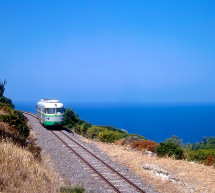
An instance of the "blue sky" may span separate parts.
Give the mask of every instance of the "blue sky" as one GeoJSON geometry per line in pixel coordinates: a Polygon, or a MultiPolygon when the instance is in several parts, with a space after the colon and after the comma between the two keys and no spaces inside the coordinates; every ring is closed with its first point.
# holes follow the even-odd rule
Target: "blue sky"
{"type": "Polygon", "coordinates": [[[28,0],[24,1],[0,1],[0,80],[7,80],[5,95],[15,101],[37,101],[41,98],[58,98],[64,101],[83,103],[97,103],[103,102],[114,103],[215,103],[215,97],[215,1],[193,1],[137,0],[92,1],[88,0],[52,1],[28,0]]]}

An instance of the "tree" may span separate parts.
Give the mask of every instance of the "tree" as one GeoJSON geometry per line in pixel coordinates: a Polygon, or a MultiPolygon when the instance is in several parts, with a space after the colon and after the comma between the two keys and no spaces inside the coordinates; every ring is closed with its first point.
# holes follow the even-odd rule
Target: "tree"
{"type": "Polygon", "coordinates": [[[206,145],[207,143],[207,137],[204,136],[203,139],[202,144],[206,145]]]}
{"type": "Polygon", "coordinates": [[[5,86],[7,82],[5,79],[4,81],[0,81],[0,102],[8,105],[9,107],[14,108],[15,107],[13,103],[12,104],[12,100],[4,96],[3,95],[5,90],[5,86]]]}
{"type": "Polygon", "coordinates": [[[2,97],[4,93],[5,87],[5,86],[7,82],[6,80],[2,81],[0,79],[0,97],[2,97]]]}
{"type": "Polygon", "coordinates": [[[214,147],[215,149],[215,137],[211,137],[213,136],[209,137],[207,141],[208,145],[210,145],[214,147]]]}
{"type": "Polygon", "coordinates": [[[200,149],[201,144],[198,142],[194,143],[192,146],[192,150],[195,150],[193,151],[200,149]]]}
{"type": "Polygon", "coordinates": [[[165,140],[165,143],[169,143],[170,142],[175,144],[179,147],[183,147],[183,140],[178,138],[178,136],[173,135],[172,137],[165,140]]]}
{"type": "Polygon", "coordinates": [[[67,125],[71,128],[75,126],[77,122],[78,123],[80,120],[80,119],[71,108],[67,108],[65,111],[65,125],[67,125]]]}

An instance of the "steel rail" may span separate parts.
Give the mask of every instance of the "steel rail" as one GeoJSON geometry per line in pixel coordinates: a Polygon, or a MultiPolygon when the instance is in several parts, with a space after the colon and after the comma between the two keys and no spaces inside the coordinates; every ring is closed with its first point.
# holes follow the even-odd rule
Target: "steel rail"
{"type": "Polygon", "coordinates": [[[96,173],[106,182],[117,192],[120,193],[120,191],[110,182],[101,174],[90,164],[79,154],[72,148],[66,143],[56,134],[52,131],[51,131],[66,147],[74,153],[86,164],[96,173]]]}
{"type": "MultiPolygon", "coordinates": [[[[76,141],[66,134],[64,132],[60,131],[60,132],[76,144],[82,148],[86,151],[91,155],[97,159],[101,162],[107,167],[113,171],[118,175],[124,180],[127,182],[140,192],[143,193],[145,193],[142,189],[137,186],[132,182],[128,179],[122,175],[117,171],[102,160],[91,152],[84,147],[76,141]]],[[[86,164],[96,173],[107,183],[117,192],[120,193],[120,191],[109,181],[101,174],[90,164],[79,154],[72,148],[60,138],[57,134],[52,131],[51,131],[65,146],[75,154],[86,164]]],[[[20,111],[31,116],[35,118],[37,118],[36,114],[34,114],[29,112],[23,111],[20,111]]]]}
{"type": "Polygon", "coordinates": [[[144,191],[137,186],[132,182],[117,171],[102,160],[91,152],[84,147],[79,143],[66,134],[64,132],[60,131],[63,135],[64,133],[64,135],[75,143],[86,151],[94,157],[100,161],[106,166],[113,171],[118,175],[124,180],[131,185],[140,192],[145,193],[144,191]]]}

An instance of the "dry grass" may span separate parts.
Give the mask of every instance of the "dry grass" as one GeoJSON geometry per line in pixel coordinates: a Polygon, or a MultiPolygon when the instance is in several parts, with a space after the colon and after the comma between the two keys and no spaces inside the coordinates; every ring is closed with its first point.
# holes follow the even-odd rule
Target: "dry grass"
{"type": "Polygon", "coordinates": [[[131,147],[136,149],[140,151],[145,150],[152,151],[150,152],[155,152],[155,149],[159,144],[153,141],[149,140],[144,140],[140,141],[134,141],[131,143],[131,147]]]}
{"type": "Polygon", "coordinates": [[[41,163],[37,162],[32,154],[24,149],[19,147],[8,141],[3,140],[0,143],[0,191],[5,192],[57,192],[56,188],[52,179],[47,171],[42,167],[41,163]]]}
{"type": "Polygon", "coordinates": [[[161,192],[211,192],[215,192],[215,170],[213,166],[206,166],[202,164],[193,163],[182,160],[175,160],[171,158],[160,158],[147,154],[143,154],[138,151],[133,151],[131,148],[122,146],[106,144],[102,143],[95,143],[102,151],[111,156],[113,160],[120,162],[128,167],[134,171],[138,175],[142,178],[155,189],[161,192]]]}
{"type": "Polygon", "coordinates": [[[214,160],[213,155],[212,155],[208,156],[208,157],[206,161],[206,165],[208,166],[212,166],[214,164],[214,160]]]}
{"type": "MultiPolygon", "coordinates": [[[[6,123],[0,122],[0,130],[1,130],[5,132],[10,132],[10,126],[6,123]]],[[[1,113],[0,112],[0,114],[1,114],[1,113]]]]}
{"type": "Polygon", "coordinates": [[[6,112],[0,109],[0,114],[5,115],[8,113],[4,113],[6,112]]]}

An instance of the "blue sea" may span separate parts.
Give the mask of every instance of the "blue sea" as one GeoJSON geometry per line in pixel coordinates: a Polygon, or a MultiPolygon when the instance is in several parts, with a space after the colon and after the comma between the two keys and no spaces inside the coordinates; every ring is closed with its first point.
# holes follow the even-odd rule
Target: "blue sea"
{"type": "MultiPolygon", "coordinates": [[[[124,129],[130,133],[138,134],[144,136],[148,139],[153,140],[157,142],[164,141],[165,139],[175,135],[183,139],[183,143],[191,142],[189,143],[194,143],[202,140],[204,136],[208,137],[215,136],[215,105],[190,104],[182,105],[137,105],[97,104],[80,104],[64,103],[66,108],[71,108],[78,114],[80,118],[90,122],[95,125],[107,125],[114,126],[120,129],[124,129]]],[[[16,109],[24,110],[29,112],[36,113],[36,102],[29,102],[25,103],[21,102],[15,102],[16,109]]]]}

